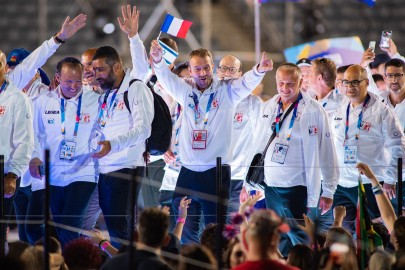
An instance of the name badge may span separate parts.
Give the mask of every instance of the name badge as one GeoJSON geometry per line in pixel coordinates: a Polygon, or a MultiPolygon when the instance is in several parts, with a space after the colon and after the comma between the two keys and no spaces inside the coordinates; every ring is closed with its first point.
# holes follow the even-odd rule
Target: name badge
{"type": "Polygon", "coordinates": [[[76,146],[76,142],[71,141],[67,141],[63,140],[61,143],[60,148],[60,159],[71,160],[73,160],[75,156],[76,146]]]}
{"type": "Polygon", "coordinates": [[[95,151],[99,151],[100,147],[100,145],[98,145],[98,142],[103,140],[103,134],[98,130],[94,130],[94,131],[90,139],[90,145],[91,149],[95,151]]]}
{"type": "Polygon", "coordinates": [[[273,153],[271,159],[271,161],[276,163],[283,164],[284,164],[285,160],[288,150],[289,146],[287,144],[281,143],[276,143],[274,149],[273,148],[273,153]]]}
{"type": "Polygon", "coordinates": [[[343,146],[345,147],[344,152],[344,163],[346,164],[350,164],[357,163],[357,146],[355,145],[349,145],[347,146],[343,146]]]}
{"type": "Polygon", "coordinates": [[[207,131],[205,130],[193,130],[193,135],[192,148],[195,149],[206,149],[207,137],[207,131]]]}

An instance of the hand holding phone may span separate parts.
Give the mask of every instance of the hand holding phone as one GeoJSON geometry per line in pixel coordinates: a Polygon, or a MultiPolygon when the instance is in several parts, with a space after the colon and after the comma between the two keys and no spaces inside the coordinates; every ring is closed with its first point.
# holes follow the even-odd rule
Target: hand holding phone
{"type": "Polygon", "coordinates": [[[375,49],[376,41],[370,41],[369,44],[369,48],[371,48],[373,53],[375,52],[375,49]]]}
{"type": "Polygon", "coordinates": [[[382,33],[380,43],[380,47],[383,48],[389,48],[390,46],[390,40],[392,37],[392,31],[390,30],[383,30],[382,33]]]}

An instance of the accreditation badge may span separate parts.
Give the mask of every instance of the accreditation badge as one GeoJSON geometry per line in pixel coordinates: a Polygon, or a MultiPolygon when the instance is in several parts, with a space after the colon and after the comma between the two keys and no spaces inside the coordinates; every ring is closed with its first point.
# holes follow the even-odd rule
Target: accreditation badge
{"type": "Polygon", "coordinates": [[[276,163],[283,164],[284,164],[286,156],[288,151],[289,145],[280,141],[276,143],[274,149],[273,148],[273,153],[271,159],[271,161],[276,163]]]}
{"type": "Polygon", "coordinates": [[[193,134],[192,148],[195,149],[206,149],[207,139],[207,131],[205,130],[193,130],[193,134]]]}
{"type": "Polygon", "coordinates": [[[357,146],[355,145],[346,145],[344,149],[344,163],[346,164],[350,164],[357,163],[357,146]]]}
{"type": "Polygon", "coordinates": [[[60,159],[69,160],[73,160],[75,156],[76,146],[76,142],[63,140],[61,143],[60,148],[60,156],[59,154],[60,159]]]}

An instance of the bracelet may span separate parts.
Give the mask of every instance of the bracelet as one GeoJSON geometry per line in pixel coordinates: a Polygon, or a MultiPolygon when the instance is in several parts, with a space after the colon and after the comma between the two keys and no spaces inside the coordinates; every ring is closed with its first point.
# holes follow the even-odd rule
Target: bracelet
{"type": "Polygon", "coordinates": [[[374,187],[373,186],[372,190],[375,196],[376,195],[382,194],[382,190],[381,185],[379,185],[374,187]]]}
{"type": "Polygon", "coordinates": [[[110,243],[108,241],[104,241],[106,242],[103,242],[100,248],[104,251],[106,251],[106,249],[109,245],[110,243]]]}
{"type": "Polygon", "coordinates": [[[106,239],[104,239],[100,241],[98,245],[101,249],[104,242],[108,242],[108,240],[106,239]]]}
{"type": "Polygon", "coordinates": [[[186,220],[185,218],[179,217],[176,222],[179,223],[183,223],[184,224],[186,220]]]}
{"type": "Polygon", "coordinates": [[[55,33],[55,35],[53,36],[56,42],[60,44],[64,44],[65,42],[65,41],[61,39],[56,35],[59,33],[55,33]]]}

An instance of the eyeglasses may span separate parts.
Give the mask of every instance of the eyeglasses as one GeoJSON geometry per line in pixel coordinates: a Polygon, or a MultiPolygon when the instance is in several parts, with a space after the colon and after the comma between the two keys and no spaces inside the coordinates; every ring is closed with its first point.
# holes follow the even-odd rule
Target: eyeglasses
{"type": "Polygon", "coordinates": [[[241,257],[245,254],[241,251],[237,251],[234,253],[235,257],[241,257]]]}
{"type": "Polygon", "coordinates": [[[342,83],[344,87],[348,87],[350,84],[354,87],[358,87],[362,81],[366,80],[364,79],[360,80],[352,80],[354,81],[343,80],[342,83]]]}
{"type": "Polygon", "coordinates": [[[388,73],[390,74],[385,74],[385,75],[389,80],[398,79],[402,78],[405,74],[403,73],[394,73],[396,74],[388,73]]]}
{"type": "Polygon", "coordinates": [[[219,69],[221,72],[226,73],[229,69],[229,72],[232,74],[236,74],[234,73],[238,72],[238,69],[234,67],[230,67],[226,66],[222,65],[224,66],[220,66],[219,69]]]}

